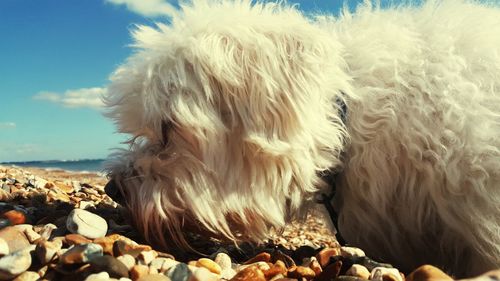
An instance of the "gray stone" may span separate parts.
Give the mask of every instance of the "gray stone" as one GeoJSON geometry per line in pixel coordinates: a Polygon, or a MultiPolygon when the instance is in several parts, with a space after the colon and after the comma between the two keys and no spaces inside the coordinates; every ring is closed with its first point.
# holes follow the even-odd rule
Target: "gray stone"
{"type": "Polygon", "coordinates": [[[103,271],[108,272],[110,277],[114,278],[129,277],[128,270],[127,266],[117,259],[109,255],[105,255],[94,258],[90,261],[91,269],[95,272],[99,272],[103,271]]]}
{"type": "Polygon", "coordinates": [[[106,221],[104,219],[97,215],[82,209],[74,209],[68,216],[66,223],[67,229],[72,233],[79,234],[86,237],[90,239],[100,238],[105,236],[108,228],[106,221]]]}
{"type": "Polygon", "coordinates": [[[184,263],[180,263],[175,266],[171,268],[168,272],[167,276],[173,281],[187,281],[191,279],[192,273],[188,267],[188,265],[184,263]]]}

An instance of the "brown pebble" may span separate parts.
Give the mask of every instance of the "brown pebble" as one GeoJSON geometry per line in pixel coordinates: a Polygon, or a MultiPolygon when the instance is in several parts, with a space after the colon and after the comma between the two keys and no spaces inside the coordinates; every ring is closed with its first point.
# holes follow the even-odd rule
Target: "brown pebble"
{"type": "Polygon", "coordinates": [[[6,241],[6,242],[8,246],[10,254],[11,253],[21,250],[29,246],[31,244],[30,243],[25,235],[23,231],[20,230],[15,227],[10,226],[0,230],[0,238],[1,238],[6,241]]]}
{"type": "Polygon", "coordinates": [[[336,248],[326,248],[322,250],[316,255],[316,258],[321,266],[323,268],[329,264],[330,258],[335,256],[339,256],[341,253],[340,249],[336,248]]]}
{"type": "Polygon", "coordinates": [[[238,272],[231,280],[232,281],[246,281],[250,280],[257,281],[266,281],[265,275],[264,274],[261,270],[254,266],[249,266],[238,272]]]}
{"type": "Polygon", "coordinates": [[[324,268],[322,272],[315,278],[315,281],[329,281],[335,279],[339,274],[342,267],[342,261],[335,261],[337,262],[331,264],[324,268]]]}
{"type": "Polygon", "coordinates": [[[295,278],[299,279],[304,278],[307,280],[310,280],[314,278],[315,276],[315,272],[311,269],[307,267],[299,266],[294,266],[289,269],[288,268],[287,277],[295,278]]]}
{"type": "Polygon", "coordinates": [[[451,277],[438,268],[431,265],[423,265],[418,268],[411,273],[406,277],[406,281],[429,281],[440,280],[444,281],[449,280],[454,280],[451,277]]]}
{"type": "Polygon", "coordinates": [[[82,244],[91,243],[92,241],[79,234],[69,234],[65,235],[65,243],[70,246],[73,245],[77,245],[82,244]]]}
{"type": "Polygon", "coordinates": [[[60,256],[59,261],[61,263],[70,265],[75,264],[87,263],[88,261],[92,259],[103,255],[102,248],[100,245],[90,243],[88,244],[82,244],[76,245],[65,252],[60,256]]]}
{"type": "Polygon", "coordinates": [[[309,265],[309,269],[310,267],[315,273],[315,275],[319,275],[322,271],[322,268],[318,261],[314,257],[310,258],[312,259],[309,265]]]}
{"type": "Polygon", "coordinates": [[[12,224],[13,225],[24,224],[26,221],[26,216],[23,212],[16,210],[10,210],[2,214],[2,217],[8,219],[12,224]]]}
{"type": "Polygon", "coordinates": [[[250,259],[243,263],[245,265],[254,263],[262,261],[264,262],[268,262],[271,260],[271,256],[270,254],[266,252],[263,252],[259,254],[250,259]]]}
{"type": "Polygon", "coordinates": [[[149,274],[147,275],[140,277],[142,278],[137,279],[137,281],[168,281],[172,280],[165,275],[163,274],[149,274]]]}
{"type": "Polygon", "coordinates": [[[149,274],[149,267],[144,265],[134,265],[130,271],[130,278],[134,281],[139,279],[149,274]]]}
{"type": "Polygon", "coordinates": [[[211,272],[216,274],[220,274],[222,270],[220,266],[216,263],[210,259],[206,258],[201,258],[197,261],[196,266],[199,267],[203,267],[207,269],[211,272]]]}
{"type": "Polygon", "coordinates": [[[278,261],[273,265],[271,265],[269,269],[264,271],[263,272],[267,280],[268,279],[272,278],[275,276],[279,274],[285,274],[287,271],[287,269],[285,265],[282,261],[278,261]]]}
{"type": "Polygon", "coordinates": [[[142,248],[137,248],[133,245],[126,242],[122,240],[116,240],[113,245],[113,253],[115,257],[120,256],[125,254],[129,254],[135,258],[137,258],[143,250],[142,248]]]}
{"type": "Polygon", "coordinates": [[[107,237],[101,237],[93,240],[93,243],[101,245],[103,247],[103,251],[104,253],[109,255],[113,255],[113,245],[115,241],[111,238],[107,237]]]}

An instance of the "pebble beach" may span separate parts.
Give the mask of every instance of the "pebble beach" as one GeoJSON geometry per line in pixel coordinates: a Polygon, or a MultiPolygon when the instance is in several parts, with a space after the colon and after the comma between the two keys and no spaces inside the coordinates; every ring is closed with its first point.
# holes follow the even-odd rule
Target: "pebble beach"
{"type": "MultiPolygon", "coordinates": [[[[217,241],[194,238],[196,248],[203,250],[198,253],[187,253],[180,251],[163,251],[144,241],[128,220],[127,210],[115,202],[105,194],[104,189],[107,179],[102,175],[95,173],[80,173],[57,170],[0,166],[0,280],[85,280],[89,281],[106,280],[136,281],[155,280],[189,281],[218,280],[274,280],[361,281],[365,280],[384,281],[400,281],[455,280],[450,276],[434,266],[425,265],[410,272],[402,272],[388,264],[376,261],[366,256],[362,249],[351,247],[341,247],[319,214],[308,216],[305,222],[295,222],[273,236],[268,242],[261,244],[244,243],[238,247],[217,241]]],[[[486,281],[500,281],[500,271],[493,271],[469,280],[486,281]]]]}

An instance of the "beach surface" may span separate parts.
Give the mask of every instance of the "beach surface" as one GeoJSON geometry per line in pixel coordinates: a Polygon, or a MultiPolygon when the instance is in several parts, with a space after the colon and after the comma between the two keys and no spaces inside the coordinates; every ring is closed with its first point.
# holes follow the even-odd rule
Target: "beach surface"
{"type": "Polygon", "coordinates": [[[320,214],[309,215],[304,222],[293,222],[281,231],[272,235],[268,242],[260,244],[244,243],[239,246],[193,235],[193,246],[199,251],[194,253],[178,250],[164,251],[145,241],[132,225],[129,212],[105,194],[104,187],[108,179],[100,173],[82,173],[51,169],[0,166],[0,280],[134,280],[183,280],[187,281],[218,280],[320,280],[356,281],[369,280],[384,281],[451,280],[452,278],[436,268],[429,266],[420,269],[408,276],[387,264],[377,262],[367,257],[361,249],[350,247],[341,247],[320,214]]]}

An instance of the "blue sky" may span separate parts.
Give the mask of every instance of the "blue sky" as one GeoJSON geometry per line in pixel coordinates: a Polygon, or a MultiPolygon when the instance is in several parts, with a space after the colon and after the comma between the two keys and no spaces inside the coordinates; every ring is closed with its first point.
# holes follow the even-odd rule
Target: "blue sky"
{"type": "MultiPolygon", "coordinates": [[[[114,123],[102,116],[102,110],[99,106],[99,95],[103,93],[110,74],[131,52],[129,31],[134,23],[146,24],[162,20],[161,12],[169,8],[163,0],[0,0],[0,109],[0,162],[37,160],[99,158],[105,158],[110,152],[110,148],[117,147],[127,137],[115,133],[114,123]]],[[[315,10],[337,12],[342,2],[337,0],[288,0],[292,3],[299,3],[302,10],[309,12],[315,10]]],[[[350,0],[348,5],[355,5],[359,0],[350,0]]]]}

